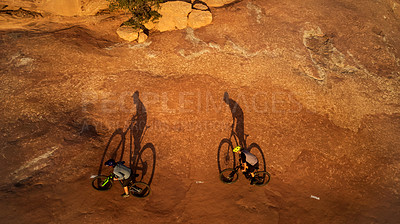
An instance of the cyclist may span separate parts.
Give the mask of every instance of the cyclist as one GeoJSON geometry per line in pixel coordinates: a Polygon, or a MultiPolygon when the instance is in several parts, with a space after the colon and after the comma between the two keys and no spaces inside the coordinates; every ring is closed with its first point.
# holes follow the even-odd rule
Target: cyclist
{"type": "Polygon", "coordinates": [[[128,185],[131,180],[132,173],[131,169],[122,164],[125,162],[120,162],[116,163],[114,159],[109,159],[109,160],[105,162],[106,167],[107,166],[110,166],[114,168],[113,171],[114,176],[115,174],[114,180],[121,180],[124,191],[124,193],[120,196],[125,197],[129,197],[128,185]]]}
{"type": "Polygon", "coordinates": [[[254,172],[259,169],[259,165],[257,157],[253,154],[251,153],[247,150],[243,149],[239,146],[238,146],[233,149],[233,152],[240,154],[240,160],[243,174],[248,178],[250,178],[251,175],[251,183],[249,184],[253,185],[256,183],[255,176],[254,172]]]}
{"type": "Polygon", "coordinates": [[[229,98],[229,94],[226,92],[225,91],[223,99],[226,104],[228,104],[231,110],[232,114],[233,121],[232,126],[232,131],[236,122],[236,126],[235,131],[237,136],[239,140],[239,144],[243,147],[244,147],[244,115],[242,110],[240,106],[233,100],[229,98]]]}

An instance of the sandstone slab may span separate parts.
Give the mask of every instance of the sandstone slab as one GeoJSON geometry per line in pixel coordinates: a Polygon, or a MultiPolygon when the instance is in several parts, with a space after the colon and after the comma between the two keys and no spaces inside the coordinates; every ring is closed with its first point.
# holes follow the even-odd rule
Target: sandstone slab
{"type": "Polygon", "coordinates": [[[146,41],[148,37],[148,35],[142,31],[138,33],[138,40],[137,38],[138,43],[142,43],[146,41]]]}
{"type": "Polygon", "coordinates": [[[6,0],[2,0],[2,2],[0,5],[0,9],[6,8],[8,10],[16,10],[20,8],[32,11],[36,11],[42,13],[47,13],[55,15],[66,16],[83,16],[94,15],[100,11],[108,8],[109,2],[106,0],[62,0],[30,1],[22,1],[6,0]]]}
{"type": "Polygon", "coordinates": [[[210,11],[194,10],[189,14],[188,19],[188,26],[189,26],[193,28],[201,28],[199,27],[205,26],[211,23],[212,21],[212,15],[210,11]]]}
{"type": "Polygon", "coordinates": [[[177,1],[173,1],[175,2],[169,2],[163,3],[161,4],[161,8],[159,12],[162,16],[158,21],[158,22],[154,28],[162,32],[165,31],[173,30],[178,29],[183,29],[187,27],[188,19],[188,14],[191,12],[192,8],[192,4],[185,2],[177,1]]]}
{"type": "Polygon", "coordinates": [[[220,7],[224,5],[229,4],[235,1],[236,0],[203,0],[203,2],[204,2],[210,7],[220,7]]]}
{"type": "Polygon", "coordinates": [[[120,38],[121,38],[128,41],[133,41],[137,39],[138,39],[139,35],[139,30],[135,29],[131,27],[126,26],[122,26],[118,28],[117,31],[116,31],[120,38]]]}

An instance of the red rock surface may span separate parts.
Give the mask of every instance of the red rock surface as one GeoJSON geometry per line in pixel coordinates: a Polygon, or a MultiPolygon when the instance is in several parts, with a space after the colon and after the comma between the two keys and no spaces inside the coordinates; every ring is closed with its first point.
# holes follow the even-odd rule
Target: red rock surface
{"type": "Polygon", "coordinates": [[[144,44],[122,43],[114,31],[124,19],[122,15],[105,14],[89,17],[33,16],[29,14],[0,14],[1,135],[0,168],[0,217],[3,223],[110,223],[114,222],[145,223],[227,223],[240,222],[263,223],[397,223],[400,218],[400,166],[399,67],[400,19],[392,1],[305,1],[242,1],[225,7],[212,9],[213,21],[211,25],[195,30],[181,30],[161,33],[153,32],[144,44]],[[96,174],[107,140],[116,128],[125,127],[134,110],[130,95],[137,89],[148,111],[148,130],[143,142],[153,142],[157,151],[157,162],[151,195],[146,199],[121,198],[122,189],[117,185],[108,192],[97,192],[91,186],[91,175],[96,174]],[[242,106],[245,118],[245,132],[250,135],[248,142],[257,142],[263,150],[272,179],[265,187],[252,187],[243,177],[234,185],[224,185],[218,179],[216,152],[220,140],[228,136],[231,117],[229,110],[222,100],[225,90],[242,106]],[[98,135],[82,127],[95,126],[98,135]]]}

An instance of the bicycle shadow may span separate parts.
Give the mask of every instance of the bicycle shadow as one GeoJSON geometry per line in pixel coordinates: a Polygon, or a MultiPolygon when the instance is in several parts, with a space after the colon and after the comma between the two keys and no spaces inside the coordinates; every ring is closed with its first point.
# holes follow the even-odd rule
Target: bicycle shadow
{"type": "Polygon", "coordinates": [[[146,126],[147,122],[147,112],[145,107],[139,97],[139,93],[137,90],[132,96],[134,105],[136,105],[136,114],[132,116],[132,118],[128,127],[125,131],[121,128],[116,129],[111,136],[104,150],[100,163],[98,175],[113,172],[103,165],[109,159],[113,159],[116,161],[129,161],[129,167],[131,168],[134,182],[143,182],[150,185],[153,179],[154,175],[156,160],[156,153],[154,145],[151,143],[147,143],[142,147],[140,146],[146,131],[150,126],[146,126]]]}

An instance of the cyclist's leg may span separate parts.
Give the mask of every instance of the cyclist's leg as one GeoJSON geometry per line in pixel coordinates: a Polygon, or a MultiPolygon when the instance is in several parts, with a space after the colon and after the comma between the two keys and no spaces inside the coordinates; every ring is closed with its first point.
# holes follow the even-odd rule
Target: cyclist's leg
{"type": "Polygon", "coordinates": [[[242,172],[247,179],[251,178],[250,177],[250,174],[249,169],[251,165],[247,162],[246,161],[243,165],[242,163],[243,168],[242,172]]]}
{"type": "Polygon", "coordinates": [[[252,185],[256,184],[258,180],[257,179],[256,177],[255,179],[255,171],[257,171],[259,167],[259,163],[257,163],[253,165],[249,165],[249,167],[248,172],[250,173],[249,177],[251,180],[250,184],[252,185]]]}
{"type": "Polygon", "coordinates": [[[247,167],[247,172],[253,179],[254,177],[254,172],[256,171],[256,167],[258,167],[258,163],[254,164],[256,165],[252,165],[248,163],[247,164],[248,169],[247,167]]]}
{"type": "Polygon", "coordinates": [[[127,196],[129,194],[128,187],[131,182],[131,177],[128,178],[124,180],[123,180],[122,184],[124,191],[124,192],[127,196]]]}
{"type": "Polygon", "coordinates": [[[242,170],[241,168],[242,173],[246,173],[248,168],[248,163],[246,162],[244,163],[242,163],[242,170]]]}

